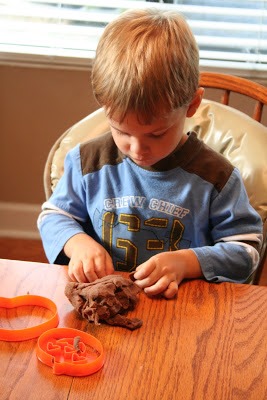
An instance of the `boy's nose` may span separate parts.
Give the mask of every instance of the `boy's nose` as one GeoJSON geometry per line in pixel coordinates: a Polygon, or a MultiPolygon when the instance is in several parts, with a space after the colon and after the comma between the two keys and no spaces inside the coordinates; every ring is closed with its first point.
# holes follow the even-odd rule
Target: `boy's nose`
{"type": "Polygon", "coordinates": [[[132,153],[136,154],[134,155],[139,155],[145,152],[145,147],[143,143],[138,139],[134,138],[131,142],[130,148],[132,153]]]}

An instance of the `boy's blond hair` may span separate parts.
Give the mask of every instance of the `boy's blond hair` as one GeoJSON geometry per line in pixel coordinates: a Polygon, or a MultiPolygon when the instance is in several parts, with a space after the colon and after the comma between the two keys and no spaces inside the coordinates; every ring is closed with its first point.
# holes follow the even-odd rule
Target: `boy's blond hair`
{"type": "Polygon", "coordinates": [[[110,118],[115,115],[122,121],[128,112],[134,112],[146,123],[163,113],[171,111],[190,103],[198,87],[199,75],[199,56],[198,47],[192,32],[184,18],[178,12],[168,11],[162,11],[155,9],[126,11],[113,21],[107,25],[97,47],[96,56],[92,73],[92,85],[95,96],[100,105],[104,106],[110,118]]]}

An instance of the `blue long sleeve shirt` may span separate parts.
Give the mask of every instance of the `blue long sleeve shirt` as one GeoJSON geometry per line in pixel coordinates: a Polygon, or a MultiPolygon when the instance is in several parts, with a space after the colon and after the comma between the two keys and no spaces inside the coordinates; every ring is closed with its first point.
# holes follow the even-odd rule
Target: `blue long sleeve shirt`
{"type": "Polygon", "coordinates": [[[38,224],[46,255],[51,263],[55,262],[68,239],[79,232],[86,232],[105,247],[111,256],[116,270],[130,271],[158,252],[191,249],[195,252],[206,280],[220,281],[245,282],[255,269],[258,262],[258,251],[262,236],[262,225],[261,218],[251,206],[239,172],[222,156],[211,149],[196,137],[195,133],[190,133],[184,145],[152,167],[144,168],[137,165],[118,150],[110,133],[90,141],[79,145],[69,152],[65,160],[64,173],[48,202],[44,203],[38,224]]]}

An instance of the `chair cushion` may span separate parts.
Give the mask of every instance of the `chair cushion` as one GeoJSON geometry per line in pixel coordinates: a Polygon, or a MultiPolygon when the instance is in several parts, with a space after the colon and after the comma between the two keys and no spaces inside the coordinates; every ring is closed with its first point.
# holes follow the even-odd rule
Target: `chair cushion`
{"type": "Polygon", "coordinates": [[[186,131],[195,130],[199,138],[212,148],[225,156],[232,164],[238,168],[241,173],[250,201],[253,206],[261,216],[263,221],[267,221],[267,128],[243,113],[233,108],[213,101],[204,100],[196,113],[194,117],[186,120],[186,131]]]}
{"type": "Polygon", "coordinates": [[[52,191],[54,190],[59,180],[63,173],[64,167],[64,160],[66,155],[69,150],[73,148],[76,144],[81,143],[105,133],[109,130],[109,125],[104,112],[102,108],[90,114],[86,117],[78,122],[62,135],[58,141],[56,146],[50,151],[54,152],[52,156],[50,173],[51,187],[52,191]]]}

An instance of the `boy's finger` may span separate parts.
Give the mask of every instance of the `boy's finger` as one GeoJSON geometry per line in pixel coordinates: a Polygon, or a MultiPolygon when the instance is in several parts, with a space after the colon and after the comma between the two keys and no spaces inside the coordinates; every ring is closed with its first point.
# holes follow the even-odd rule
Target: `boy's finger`
{"type": "Polygon", "coordinates": [[[136,272],[136,270],[132,271],[129,273],[129,278],[133,281],[135,281],[136,280],[134,276],[136,272]]]}
{"type": "Polygon", "coordinates": [[[167,290],[164,291],[163,294],[166,299],[170,299],[174,297],[178,292],[178,283],[176,281],[172,281],[169,285],[167,289],[167,290]]]}
{"type": "Polygon", "coordinates": [[[137,280],[142,280],[146,278],[153,272],[154,268],[154,266],[150,259],[148,260],[142,264],[141,264],[137,267],[135,272],[133,275],[134,279],[137,280]]]}
{"type": "Polygon", "coordinates": [[[74,264],[74,263],[70,261],[68,271],[69,276],[72,281],[80,282],[84,283],[87,282],[87,278],[86,277],[83,270],[82,264],[80,261],[78,264],[74,264]]]}
{"type": "Polygon", "coordinates": [[[104,254],[102,254],[99,256],[94,258],[94,271],[97,277],[97,278],[101,278],[107,275],[106,270],[106,259],[104,254]]]}
{"type": "Polygon", "coordinates": [[[92,282],[99,278],[98,277],[95,271],[95,265],[93,260],[89,260],[91,261],[86,265],[83,266],[84,273],[86,277],[88,282],[92,282]]]}
{"type": "Polygon", "coordinates": [[[144,292],[149,295],[157,295],[162,293],[166,290],[167,290],[170,283],[171,282],[167,275],[161,277],[150,285],[143,286],[144,279],[143,281],[136,281],[136,284],[140,287],[144,288],[144,292]]]}
{"type": "Polygon", "coordinates": [[[106,257],[105,269],[106,275],[109,275],[114,273],[114,267],[112,261],[113,260],[109,257],[106,257]]]}
{"type": "MultiPolygon", "coordinates": [[[[158,275],[156,270],[155,269],[152,273],[142,279],[136,279],[135,281],[136,285],[137,285],[141,288],[145,288],[150,287],[153,285],[155,286],[159,281],[161,279],[159,275],[158,275]]],[[[133,276],[136,277],[136,274],[133,276]]]]}

